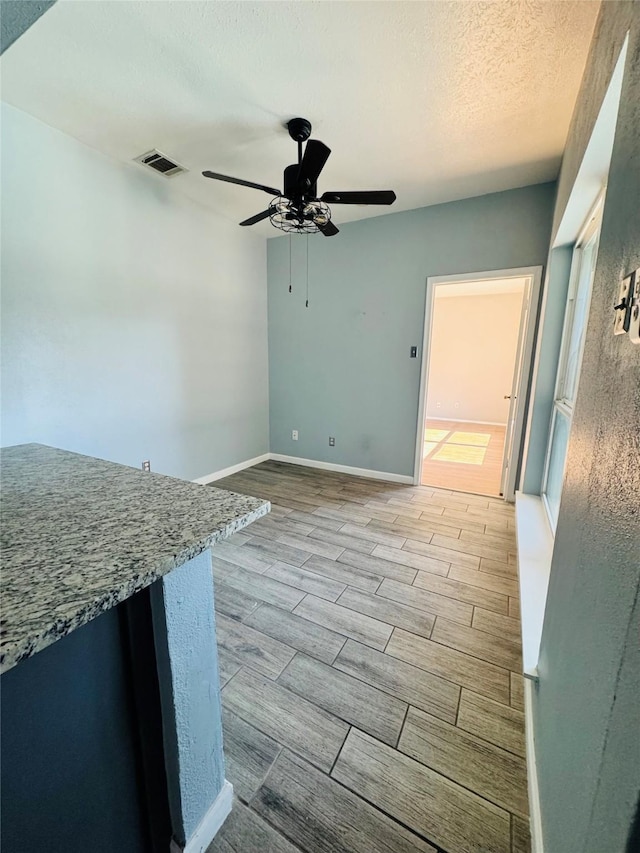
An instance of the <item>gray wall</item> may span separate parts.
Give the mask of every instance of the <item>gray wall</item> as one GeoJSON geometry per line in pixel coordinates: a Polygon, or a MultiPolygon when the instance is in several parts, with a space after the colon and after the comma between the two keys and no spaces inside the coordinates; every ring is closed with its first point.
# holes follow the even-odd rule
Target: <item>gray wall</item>
{"type": "Polygon", "coordinates": [[[119,164],[11,107],[2,106],[2,178],[2,444],[40,442],[136,466],[149,458],[155,471],[193,479],[268,451],[268,398],[265,240],[209,213],[174,190],[170,182],[133,164],[119,164]]]}
{"type": "Polygon", "coordinates": [[[144,793],[139,782],[138,722],[135,714],[121,608],[113,608],[2,675],[1,845],[3,853],[87,853],[147,853],[150,849],[144,793]]]}
{"type": "Polygon", "coordinates": [[[220,690],[211,688],[219,683],[214,607],[214,592],[211,559],[211,551],[207,550],[171,572],[152,586],[151,597],[163,719],[163,734],[170,809],[174,836],[183,845],[190,839],[221,791],[225,780],[220,690]]]}
{"type": "Polygon", "coordinates": [[[559,183],[559,199],[554,218],[559,223],[593,125],[627,30],[631,31],[608,185],[581,377],[568,454],[568,462],[558,524],[541,648],[540,677],[533,710],[545,850],[549,853],[617,853],[624,851],[640,788],[640,667],[638,659],[638,594],[640,586],[640,528],[637,520],[640,497],[640,348],[632,346],[626,336],[612,336],[612,309],[621,277],[640,264],[640,3],[603,3],[572,124],[559,183]]]}
{"type": "Polygon", "coordinates": [[[427,276],[483,271],[546,264],[555,184],[545,184],[369,219],[341,226],[340,237],[328,239],[316,234],[309,238],[310,308],[305,310],[306,282],[305,237],[292,237],[293,292],[289,294],[289,237],[268,240],[270,409],[271,452],[405,475],[413,475],[421,358],[409,359],[409,346],[422,344],[427,276]],[[291,441],[291,429],[299,429],[299,442],[291,441]],[[328,447],[328,436],[336,436],[336,448],[328,447]]]}

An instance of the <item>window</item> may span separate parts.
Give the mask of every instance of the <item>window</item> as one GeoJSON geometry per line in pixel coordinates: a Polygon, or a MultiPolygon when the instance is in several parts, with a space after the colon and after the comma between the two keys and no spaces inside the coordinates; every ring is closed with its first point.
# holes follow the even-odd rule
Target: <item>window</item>
{"type": "Polygon", "coordinates": [[[590,301],[593,276],[596,264],[603,196],[603,192],[586,223],[574,248],[558,370],[542,490],[542,495],[551,526],[555,532],[559,510],[568,444],[579,379],[590,301]]]}

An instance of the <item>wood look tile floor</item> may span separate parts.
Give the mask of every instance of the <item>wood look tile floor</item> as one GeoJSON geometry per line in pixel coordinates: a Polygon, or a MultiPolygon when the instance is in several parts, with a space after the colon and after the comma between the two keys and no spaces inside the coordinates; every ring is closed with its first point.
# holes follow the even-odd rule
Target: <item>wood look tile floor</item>
{"type": "Polygon", "coordinates": [[[499,497],[501,483],[503,454],[505,439],[505,426],[460,422],[428,420],[425,426],[425,436],[421,482],[425,486],[499,497]]]}
{"type": "Polygon", "coordinates": [[[513,509],[500,500],[438,489],[398,485],[269,461],[217,482],[213,485],[271,500],[272,513],[213,549],[213,561],[227,775],[236,793],[233,811],[209,849],[210,853],[525,853],[530,850],[513,509]]]}

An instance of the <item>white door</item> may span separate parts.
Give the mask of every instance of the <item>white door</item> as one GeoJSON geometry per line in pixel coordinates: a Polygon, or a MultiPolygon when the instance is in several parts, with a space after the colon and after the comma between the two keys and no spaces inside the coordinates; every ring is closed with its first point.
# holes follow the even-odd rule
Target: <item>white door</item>
{"type": "Polygon", "coordinates": [[[527,281],[523,294],[523,302],[511,390],[509,394],[505,394],[505,399],[509,399],[509,409],[503,455],[500,493],[508,500],[514,500],[518,456],[516,442],[516,438],[521,435],[520,423],[524,414],[522,394],[526,389],[522,388],[524,369],[525,343],[531,300],[531,281],[527,281]]]}

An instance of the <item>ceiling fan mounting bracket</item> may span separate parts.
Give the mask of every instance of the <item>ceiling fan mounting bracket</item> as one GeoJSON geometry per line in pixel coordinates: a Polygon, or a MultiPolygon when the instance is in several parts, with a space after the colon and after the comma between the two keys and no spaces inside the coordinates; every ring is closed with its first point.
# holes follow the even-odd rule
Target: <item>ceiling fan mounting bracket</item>
{"type": "Polygon", "coordinates": [[[311,133],[312,127],[311,123],[307,120],[303,118],[298,117],[290,120],[286,125],[290,137],[295,141],[299,143],[306,141],[309,137],[311,133]]]}

